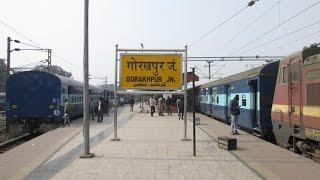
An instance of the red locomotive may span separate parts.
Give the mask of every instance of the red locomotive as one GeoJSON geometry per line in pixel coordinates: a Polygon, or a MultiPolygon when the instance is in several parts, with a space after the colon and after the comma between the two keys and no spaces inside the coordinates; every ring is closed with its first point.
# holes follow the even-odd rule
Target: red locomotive
{"type": "Polygon", "coordinates": [[[312,157],[316,160],[320,161],[320,49],[319,44],[315,44],[280,61],[272,109],[272,118],[273,130],[277,143],[282,146],[295,152],[312,157]]]}

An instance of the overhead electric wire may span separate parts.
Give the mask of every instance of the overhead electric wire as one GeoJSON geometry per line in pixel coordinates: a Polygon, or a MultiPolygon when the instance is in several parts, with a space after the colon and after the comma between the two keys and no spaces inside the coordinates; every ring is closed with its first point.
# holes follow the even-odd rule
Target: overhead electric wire
{"type": "Polygon", "coordinates": [[[227,65],[225,64],[223,65],[217,70],[211,75],[213,75],[217,73],[223,68],[227,65]]]}
{"type": "Polygon", "coordinates": [[[46,48],[41,48],[43,47],[33,45],[26,43],[20,41],[19,43],[25,45],[36,48],[40,49],[44,49],[46,48]]]}
{"type": "MultiPolygon", "coordinates": [[[[20,41],[20,44],[26,45],[34,48],[41,49],[49,49],[47,48],[43,48],[39,46],[41,45],[37,43],[29,38],[23,34],[19,32],[12,27],[6,23],[4,21],[0,20],[0,24],[1,24],[8,28],[12,31],[14,32],[23,38],[29,41],[32,44],[25,43],[20,41]]],[[[61,60],[79,69],[80,70],[82,69],[78,66],[66,60],[66,59],[54,54],[51,55],[55,57],[56,57],[56,58],[61,60]]]]}
{"type": "Polygon", "coordinates": [[[195,66],[196,69],[198,69],[199,71],[201,71],[199,72],[203,77],[208,78],[208,77],[205,72],[202,71],[201,69],[195,66]],[[201,72],[201,73],[200,72],[201,72]]]}
{"type": "MultiPolygon", "coordinates": [[[[23,42],[19,42],[22,44],[36,48],[41,49],[42,49],[38,43],[36,43],[32,40],[23,34],[19,32],[9,25],[1,20],[0,21],[1,25],[2,24],[11,30],[25,39],[32,43],[32,44],[25,43],[23,42]]],[[[63,58],[59,56],[53,54],[52,56],[53,56],[65,62],[78,68],[79,68],[79,67],[69,62],[63,58]]]]}
{"type": "Polygon", "coordinates": [[[306,35],[302,37],[296,39],[283,44],[277,47],[276,47],[272,49],[277,49],[290,45],[294,43],[302,40],[306,38],[314,35],[320,33],[320,29],[319,31],[314,32],[306,35]]]}
{"type": "Polygon", "coordinates": [[[40,45],[37,43],[36,43],[26,36],[19,32],[9,25],[1,20],[0,21],[1,25],[2,24],[11,30],[25,39],[32,43],[36,45],[40,45]]]}
{"type": "Polygon", "coordinates": [[[298,29],[289,33],[283,35],[279,37],[273,39],[260,45],[259,45],[247,50],[240,53],[238,54],[241,54],[251,51],[251,50],[259,48],[271,43],[278,40],[293,34],[305,29],[313,26],[320,23],[320,20],[316,21],[316,22],[311,24],[298,29]]]}
{"type": "Polygon", "coordinates": [[[195,69],[200,70],[197,72],[205,78],[209,78],[208,77],[204,71],[202,71],[199,67],[195,66],[195,69]]]}
{"type": "Polygon", "coordinates": [[[279,5],[279,4],[281,0],[280,0],[270,8],[268,9],[257,18],[248,25],[242,30],[239,32],[224,45],[225,46],[229,44],[231,44],[231,42],[237,38],[244,32],[249,29],[249,28],[263,17],[275,7],[278,5],[279,5]]]}
{"type": "Polygon", "coordinates": [[[227,19],[216,26],[201,37],[197,40],[191,43],[190,47],[194,46],[196,44],[209,35],[217,29],[226,23],[239,14],[247,8],[250,6],[246,6],[240,10],[227,19]]]}
{"type": "Polygon", "coordinates": [[[56,58],[69,64],[70,65],[71,65],[81,70],[82,69],[78,66],[72,63],[61,57],[57,55],[53,54],[52,56],[56,57],[56,58]]]}
{"type": "MultiPolygon", "coordinates": [[[[64,58],[60,57],[62,56],[55,55],[51,55],[53,56],[60,60],[65,62],[70,65],[74,66],[76,68],[80,71],[82,70],[82,68],[72,63],[64,58]]],[[[94,73],[98,76],[95,77],[106,77],[103,75],[98,73],[94,73]]],[[[90,74],[92,74],[91,72],[90,74]]],[[[92,76],[94,76],[93,74],[92,76]]]]}
{"type": "Polygon", "coordinates": [[[255,39],[254,39],[243,46],[241,47],[233,53],[233,55],[237,53],[251,44],[256,41],[260,39],[268,34],[272,32],[276,29],[290,21],[296,17],[300,15],[308,10],[313,7],[320,3],[320,0],[316,2],[300,11],[296,14],[290,17],[276,26],[265,32],[261,35],[255,39]]]}
{"type": "Polygon", "coordinates": [[[19,67],[25,67],[32,66],[36,64],[42,63],[44,61],[43,60],[35,62],[22,65],[16,66],[19,67]]]}

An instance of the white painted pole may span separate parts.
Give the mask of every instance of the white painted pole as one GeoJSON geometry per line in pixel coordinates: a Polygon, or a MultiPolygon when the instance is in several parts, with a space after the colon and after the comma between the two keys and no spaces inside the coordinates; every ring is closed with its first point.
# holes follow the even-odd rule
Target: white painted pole
{"type": "Polygon", "coordinates": [[[117,89],[118,73],[118,45],[116,45],[115,62],[115,74],[114,91],[114,106],[115,104],[114,111],[114,138],[110,140],[113,141],[117,141],[121,140],[117,137],[117,114],[118,100],[117,95],[118,91],[117,93],[118,87],[117,89]]]}
{"type": "Polygon", "coordinates": [[[92,158],[94,155],[90,153],[89,134],[89,49],[88,45],[89,41],[88,34],[88,26],[89,6],[89,0],[85,0],[84,7],[84,54],[83,61],[84,81],[84,92],[83,90],[84,102],[83,106],[84,112],[83,118],[84,120],[83,126],[84,136],[84,154],[79,158],[92,158]]]}
{"type": "Polygon", "coordinates": [[[187,138],[187,59],[188,61],[187,54],[187,46],[185,46],[185,52],[184,69],[184,138],[181,140],[185,141],[189,141],[191,140],[187,138]]]}

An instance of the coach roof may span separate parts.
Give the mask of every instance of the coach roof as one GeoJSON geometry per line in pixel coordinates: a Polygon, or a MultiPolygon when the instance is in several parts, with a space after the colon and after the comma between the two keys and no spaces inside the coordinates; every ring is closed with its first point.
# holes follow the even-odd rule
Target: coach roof
{"type": "Polygon", "coordinates": [[[206,88],[223,84],[225,84],[240,80],[245,79],[246,79],[259,76],[260,72],[264,69],[263,68],[267,66],[269,64],[265,64],[265,65],[260,66],[253,69],[252,69],[242,72],[226,77],[221,79],[209,82],[205,84],[201,85],[201,88],[206,88]]]}

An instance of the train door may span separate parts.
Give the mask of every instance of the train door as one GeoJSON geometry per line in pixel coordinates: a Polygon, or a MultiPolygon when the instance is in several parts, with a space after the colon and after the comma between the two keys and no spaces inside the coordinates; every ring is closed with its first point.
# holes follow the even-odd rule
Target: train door
{"type": "Polygon", "coordinates": [[[225,111],[226,119],[229,123],[230,122],[231,114],[229,105],[231,100],[231,86],[229,85],[225,85],[226,97],[225,104],[226,102],[225,109],[226,107],[225,111]]]}
{"type": "Polygon", "coordinates": [[[212,88],[208,88],[207,104],[206,110],[207,112],[207,114],[212,115],[211,109],[212,99],[212,88]]]}
{"type": "Polygon", "coordinates": [[[300,132],[301,120],[301,95],[300,72],[300,62],[298,58],[294,58],[290,60],[289,69],[290,69],[289,73],[288,94],[289,95],[288,100],[289,120],[291,127],[293,126],[294,134],[299,134],[300,132]]]}
{"type": "Polygon", "coordinates": [[[205,90],[205,94],[204,98],[205,96],[204,106],[205,114],[208,114],[208,106],[209,102],[208,101],[209,94],[209,90],[207,87],[205,90]]]}
{"type": "Polygon", "coordinates": [[[257,88],[258,90],[257,86],[258,82],[257,84],[257,79],[253,79],[255,80],[250,80],[249,83],[251,89],[252,95],[252,101],[251,99],[252,104],[252,108],[251,117],[252,125],[254,129],[257,128],[259,128],[257,120],[258,110],[258,99],[257,88]]]}

